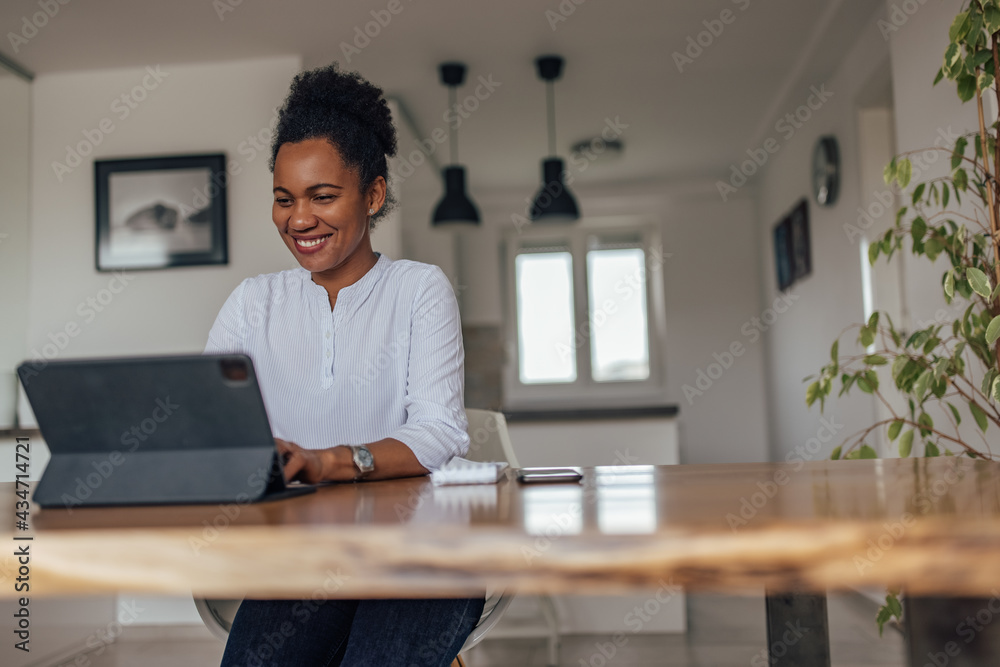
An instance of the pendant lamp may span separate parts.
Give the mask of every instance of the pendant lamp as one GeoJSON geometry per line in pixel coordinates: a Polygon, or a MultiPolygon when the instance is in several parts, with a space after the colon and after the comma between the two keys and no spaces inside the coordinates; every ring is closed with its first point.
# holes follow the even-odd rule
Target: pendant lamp
{"type": "Polygon", "coordinates": [[[579,219],[580,215],[576,201],[564,181],[563,174],[565,168],[563,160],[556,155],[554,95],[554,83],[561,75],[564,61],[561,57],[549,55],[536,58],[536,65],[539,77],[547,82],[547,105],[548,127],[549,157],[542,162],[542,184],[532,203],[530,213],[532,221],[543,222],[571,222],[579,219]]]}
{"type": "MultiPolygon", "coordinates": [[[[436,228],[441,227],[476,225],[480,224],[479,210],[466,193],[466,175],[464,167],[458,164],[457,129],[449,122],[450,164],[442,170],[445,187],[444,195],[435,208],[431,224],[436,228]]],[[[466,70],[465,65],[460,63],[445,63],[440,66],[441,83],[449,87],[449,109],[454,109],[456,105],[456,88],[464,82],[466,70]]]]}

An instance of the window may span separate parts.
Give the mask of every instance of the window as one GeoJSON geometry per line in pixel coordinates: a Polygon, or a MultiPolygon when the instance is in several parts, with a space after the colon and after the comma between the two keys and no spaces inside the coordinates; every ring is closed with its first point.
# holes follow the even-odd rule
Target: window
{"type": "Polygon", "coordinates": [[[646,395],[654,401],[660,386],[657,348],[662,349],[663,330],[661,266],[664,254],[652,227],[602,229],[584,225],[546,229],[537,227],[510,238],[507,245],[511,311],[513,315],[508,337],[511,361],[505,373],[506,401],[512,405],[550,401],[554,403],[580,402],[605,397],[633,401],[646,395]]]}

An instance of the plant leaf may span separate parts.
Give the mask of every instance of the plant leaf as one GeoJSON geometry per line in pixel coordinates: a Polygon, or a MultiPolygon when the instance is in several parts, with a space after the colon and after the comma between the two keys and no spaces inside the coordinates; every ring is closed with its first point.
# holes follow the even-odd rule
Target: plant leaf
{"type": "Polygon", "coordinates": [[[906,188],[910,181],[912,176],[912,166],[911,162],[908,158],[904,158],[899,161],[896,167],[896,173],[897,181],[901,188],[906,188]]]}
{"type": "Polygon", "coordinates": [[[883,174],[884,182],[888,185],[890,185],[896,177],[897,167],[897,162],[895,157],[893,157],[883,170],[883,174]]]}
{"type": "Polygon", "coordinates": [[[862,459],[876,459],[878,458],[877,454],[873,448],[866,444],[863,444],[860,449],[859,458],[862,459]]]}
{"type": "Polygon", "coordinates": [[[944,283],[944,292],[949,304],[954,297],[955,286],[954,275],[951,271],[948,271],[945,276],[944,283]]]}
{"type": "Polygon", "coordinates": [[[905,459],[913,449],[913,430],[912,428],[899,438],[899,455],[905,459]]]}
{"type": "Polygon", "coordinates": [[[987,49],[979,49],[969,54],[967,61],[967,66],[970,71],[983,66],[984,64],[992,59],[992,52],[987,49]]]}
{"type": "Polygon", "coordinates": [[[932,442],[925,442],[925,457],[935,457],[940,456],[940,451],[936,444],[932,442]]]}
{"type": "Polygon", "coordinates": [[[942,68],[945,75],[950,79],[955,79],[962,70],[963,63],[961,52],[961,48],[953,39],[951,44],[946,48],[944,55],[942,68]]]}
{"type": "Polygon", "coordinates": [[[996,286],[988,299],[989,302],[995,301],[1000,294],[1000,284],[999,282],[997,286],[996,286]]]}
{"type": "Polygon", "coordinates": [[[864,357],[864,361],[866,364],[874,366],[885,365],[888,363],[887,359],[881,355],[874,354],[872,355],[868,355],[864,357]]]}
{"type": "Polygon", "coordinates": [[[977,88],[977,78],[968,74],[960,74],[957,79],[957,93],[962,102],[968,102],[975,96],[977,88]]]}
{"type": "Polygon", "coordinates": [[[888,436],[890,441],[894,441],[898,436],[904,424],[903,420],[897,420],[892,422],[889,426],[888,431],[888,436]]]}
{"type": "Polygon", "coordinates": [[[987,4],[984,8],[983,16],[987,32],[992,35],[1000,30],[1000,10],[992,4],[987,4]]]}
{"type": "Polygon", "coordinates": [[[931,430],[934,425],[933,419],[926,412],[922,412],[917,421],[921,427],[920,430],[922,437],[927,437],[931,434],[931,430]]]}
{"type": "Polygon", "coordinates": [[[910,429],[903,433],[900,438],[898,446],[899,450],[899,455],[904,458],[909,456],[912,450],[912,444],[914,437],[914,430],[910,429]]]}
{"type": "Polygon", "coordinates": [[[830,457],[831,460],[839,460],[841,455],[842,447],[841,445],[837,445],[832,451],[830,457]]]}
{"type": "Polygon", "coordinates": [[[985,336],[987,344],[992,346],[1000,336],[1000,314],[992,319],[987,327],[985,336]]]}
{"type": "Polygon", "coordinates": [[[908,363],[909,359],[907,356],[901,354],[896,357],[892,365],[892,376],[894,380],[898,380],[900,374],[908,363]]]}
{"type": "Polygon", "coordinates": [[[820,385],[818,381],[816,381],[809,385],[807,389],[806,396],[806,400],[807,406],[811,407],[816,400],[819,396],[820,385]]]}
{"type": "Polygon", "coordinates": [[[975,267],[968,267],[966,270],[966,277],[974,291],[985,298],[989,298],[992,288],[989,279],[983,271],[975,267]]]}
{"type": "Polygon", "coordinates": [[[952,403],[948,402],[947,404],[951,411],[954,417],[956,425],[961,424],[961,418],[960,414],[958,410],[952,403]]]}
{"type": "Polygon", "coordinates": [[[966,137],[962,136],[957,139],[955,145],[951,160],[951,168],[953,171],[958,168],[961,164],[968,141],[966,137]]]}
{"type": "Polygon", "coordinates": [[[969,401],[969,408],[977,424],[984,433],[987,430],[988,424],[987,418],[985,412],[973,401],[969,401]]]}
{"type": "Polygon", "coordinates": [[[878,374],[873,370],[867,370],[864,374],[870,386],[875,390],[877,390],[879,386],[879,381],[878,374]]]}
{"type": "MultiPolygon", "coordinates": [[[[970,18],[971,10],[966,10],[956,15],[949,29],[949,40],[953,43],[957,42],[963,38],[968,32],[971,24],[970,18]]],[[[957,44],[951,44],[953,45],[957,47],[957,44]]]]}
{"type": "Polygon", "coordinates": [[[952,176],[952,181],[956,190],[956,197],[959,190],[964,191],[968,189],[968,175],[965,169],[960,168],[955,170],[952,176]]]}
{"type": "Polygon", "coordinates": [[[933,379],[933,371],[928,368],[923,371],[917,379],[913,388],[913,393],[916,395],[917,399],[922,401],[928,390],[930,383],[933,379]]]}

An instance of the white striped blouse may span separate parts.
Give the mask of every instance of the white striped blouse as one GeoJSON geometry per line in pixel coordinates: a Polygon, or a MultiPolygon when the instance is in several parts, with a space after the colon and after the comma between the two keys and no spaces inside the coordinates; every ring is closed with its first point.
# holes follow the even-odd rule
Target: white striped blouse
{"type": "Polygon", "coordinates": [[[309,271],[299,268],[245,279],[227,298],[209,334],[205,353],[245,353],[252,359],[274,436],[313,449],[349,444],[365,444],[392,437],[408,445],[423,466],[432,471],[468,450],[467,422],[464,407],[464,353],[459,313],[454,292],[443,272],[437,266],[406,260],[393,261],[380,254],[376,263],[359,281],[341,290],[332,311],[326,290],[312,281],[309,271]]]}

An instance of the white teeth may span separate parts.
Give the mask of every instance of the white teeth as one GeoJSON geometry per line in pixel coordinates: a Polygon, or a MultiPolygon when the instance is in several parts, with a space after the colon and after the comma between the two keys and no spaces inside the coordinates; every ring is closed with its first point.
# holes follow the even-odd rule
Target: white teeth
{"type": "Polygon", "coordinates": [[[324,237],[312,240],[306,240],[296,239],[297,244],[303,247],[313,247],[318,245],[324,242],[329,236],[324,237]]]}

